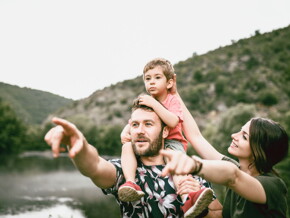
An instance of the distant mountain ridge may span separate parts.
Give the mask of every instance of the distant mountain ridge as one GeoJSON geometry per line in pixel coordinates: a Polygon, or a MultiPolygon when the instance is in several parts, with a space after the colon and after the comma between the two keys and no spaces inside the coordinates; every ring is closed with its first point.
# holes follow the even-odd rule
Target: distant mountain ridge
{"type": "MultiPolygon", "coordinates": [[[[289,83],[290,79],[290,26],[269,33],[261,34],[256,30],[255,35],[247,39],[242,39],[228,46],[223,47],[199,56],[195,54],[190,58],[184,61],[181,61],[174,66],[177,76],[178,89],[185,102],[202,127],[203,126],[218,119],[226,111],[240,103],[247,104],[253,104],[259,114],[272,117],[280,117],[290,109],[289,103],[290,89],[289,83]]],[[[53,114],[70,120],[78,124],[90,126],[125,125],[130,115],[130,106],[134,98],[141,93],[145,91],[141,75],[135,79],[124,81],[97,91],[87,98],[77,101],[53,114]]]]}
{"type": "Polygon", "coordinates": [[[71,104],[74,101],[51,93],[33,89],[27,88],[21,88],[18,86],[7,84],[0,81],[0,98],[1,98],[10,105],[10,106],[15,112],[19,118],[27,124],[41,124],[46,117],[50,114],[54,112],[58,109],[64,106],[71,104]]]}

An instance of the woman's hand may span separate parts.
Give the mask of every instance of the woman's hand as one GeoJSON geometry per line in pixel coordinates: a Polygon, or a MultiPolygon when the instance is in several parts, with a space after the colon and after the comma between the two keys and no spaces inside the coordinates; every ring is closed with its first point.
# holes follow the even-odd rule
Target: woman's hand
{"type": "Polygon", "coordinates": [[[161,150],[160,153],[162,155],[168,160],[166,165],[162,171],[162,172],[161,176],[165,176],[169,174],[184,175],[190,174],[190,173],[195,171],[196,167],[196,162],[191,158],[185,154],[179,151],[167,150],[161,150]]]}

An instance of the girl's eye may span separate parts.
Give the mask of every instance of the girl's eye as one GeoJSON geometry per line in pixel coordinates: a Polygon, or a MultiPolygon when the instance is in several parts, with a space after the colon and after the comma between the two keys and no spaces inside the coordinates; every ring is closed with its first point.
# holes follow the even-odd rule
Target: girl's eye
{"type": "Polygon", "coordinates": [[[146,123],[146,126],[152,126],[152,123],[146,123]]]}
{"type": "Polygon", "coordinates": [[[247,140],[246,136],[244,135],[243,134],[243,139],[246,140],[247,140]]]}
{"type": "Polygon", "coordinates": [[[137,127],[139,125],[137,123],[133,123],[132,126],[133,127],[137,127]]]}

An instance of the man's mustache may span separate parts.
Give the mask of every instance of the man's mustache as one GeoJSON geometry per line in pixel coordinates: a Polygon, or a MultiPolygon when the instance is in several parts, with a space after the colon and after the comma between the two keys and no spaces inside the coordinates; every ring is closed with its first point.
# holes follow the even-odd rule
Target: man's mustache
{"type": "Polygon", "coordinates": [[[150,142],[150,139],[144,136],[137,136],[137,138],[133,139],[133,142],[140,141],[146,141],[150,142]]]}

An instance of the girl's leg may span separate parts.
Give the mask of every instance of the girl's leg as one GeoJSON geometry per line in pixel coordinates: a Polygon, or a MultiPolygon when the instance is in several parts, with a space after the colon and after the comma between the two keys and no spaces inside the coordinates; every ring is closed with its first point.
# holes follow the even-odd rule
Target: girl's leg
{"type": "Polygon", "coordinates": [[[136,172],[137,166],[137,162],[132,146],[130,142],[127,142],[122,146],[121,161],[122,168],[124,176],[126,180],[126,182],[129,181],[135,183],[136,172]]]}
{"type": "MultiPolygon", "coordinates": [[[[181,194],[180,196],[184,204],[182,208],[184,212],[184,217],[195,217],[206,211],[213,198],[213,191],[209,188],[204,188],[200,189],[200,187],[195,191],[193,191],[191,186],[191,191],[188,191],[188,193],[181,194]]],[[[180,182],[183,181],[187,180],[188,176],[186,175],[173,175],[173,180],[176,190],[178,190],[180,185],[180,182]]],[[[169,149],[171,148],[167,148],[165,149],[169,149]]],[[[166,158],[165,161],[167,162],[166,158]]]]}
{"type": "Polygon", "coordinates": [[[141,189],[135,182],[136,172],[137,166],[137,162],[132,146],[130,142],[127,142],[122,146],[121,161],[122,168],[123,172],[126,182],[119,188],[118,193],[119,199],[122,201],[128,202],[140,200],[145,194],[141,189]]]}

